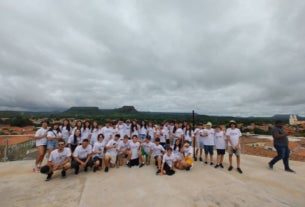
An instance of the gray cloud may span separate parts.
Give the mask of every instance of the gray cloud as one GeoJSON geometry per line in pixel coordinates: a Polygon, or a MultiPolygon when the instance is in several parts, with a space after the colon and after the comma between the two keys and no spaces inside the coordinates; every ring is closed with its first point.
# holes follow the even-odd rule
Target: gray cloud
{"type": "Polygon", "coordinates": [[[0,4],[0,86],[1,90],[0,109],[37,110],[48,110],[63,109],[72,106],[98,106],[102,108],[112,108],[124,105],[134,105],[138,110],[153,111],[190,111],[194,109],[199,113],[223,115],[256,115],[265,116],[277,113],[292,113],[305,114],[305,100],[302,95],[304,89],[305,63],[305,29],[302,24],[305,17],[305,2],[300,0],[292,2],[274,0],[270,1],[197,1],[193,2],[179,1],[158,2],[154,1],[90,1],[92,2],[70,1],[61,2],[29,0],[20,2],[4,0],[0,4]]]}

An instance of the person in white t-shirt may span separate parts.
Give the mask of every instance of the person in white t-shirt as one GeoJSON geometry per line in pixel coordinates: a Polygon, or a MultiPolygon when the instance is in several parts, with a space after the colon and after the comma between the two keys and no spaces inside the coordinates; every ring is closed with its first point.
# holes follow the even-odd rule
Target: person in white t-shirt
{"type": "Polygon", "coordinates": [[[85,121],[84,125],[81,129],[81,140],[86,139],[88,139],[90,142],[91,136],[91,128],[92,128],[90,123],[89,121],[85,121]]]}
{"type": "Polygon", "coordinates": [[[175,143],[176,139],[180,139],[184,134],[184,130],[182,128],[182,124],[180,123],[181,124],[176,124],[176,129],[174,133],[174,138],[173,143],[175,143]],[[178,125],[178,129],[177,127],[178,125]]]}
{"type": "Polygon", "coordinates": [[[123,139],[124,140],[119,140],[118,147],[118,162],[119,166],[125,165],[124,164],[124,159],[129,159],[127,158],[131,156],[130,146],[130,142],[131,142],[129,139],[128,135],[125,135],[123,139]]]}
{"type": "Polygon", "coordinates": [[[175,156],[172,152],[172,148],[168,146],[166,149],[166,153],[163,156],[162,164],[161,169],[160,175],[162,176],[165,172],[165,174],[170,176],[175,174],[174,168],[174,164],[176,160],[175,157],[175,156]]]}
{"type": "Polygon", "coordinates": [[[189,141],[191,146],[192,146],[192,143],[194,134],[193,130],[192,130],[190,125],[188,124],[187,124],[184,131],[184,141],[189,141]]]}
{"type": "Polygon", "coordinates": [[[130,153],[128,157],[128,161],[127,166],[129,167],[138,166],[139,164],[139,168],[143,167],[144,165],[142,156],[141,151],[141,145],[139,141],[138,142],[138,137],[135,135],[132,136],[132,141],[129,143],[130,153]]]}
{"type": "Polygon", "coordinates": [[[66,171],[71,168],[71,152],[70,148],[64,146],[67,145],[63,139],[59,139],[58,142],[58,148],[52,151],[48,160],[48,164],[45,166],[41,168],[41,173],[46,174],[47,174],[46,182],[47,181],[49,181],[52,177],[53,173],[58,170],[62,170],[61,172],[61,176],[64,177],[66,177],[66,171]]]}
{"type": "Polygon", "coordinates": [[[145,163],[146,165],[150,165],[151,155],[154,144],[155,143],[151,142],[151,138],[148,134],[147,136],[144,141],[144,142],[141,143],[142,151],[142,156],[144,160],[145,158],[145,163]]]}
{"type": "Polygon", "coordinates": [[[217,165],[216,163],[215,168],[222,167],[220,168],[224,168],[222,163],[224,158],[226,146],[226,139],[224,131],[222,130],[220,126],[215,126],[215,145],[217,152],[217,165]]]}
{"type": "Polygon", "coordinates": [[[68,146],[71,150],[72,154],[73,153],[77,146],[81,144],[81,131],[80,129],[76,129],[74,133],[74,134],[71,135],[68,140],[68,146]]]}
{"type": "Polygon", "coordinates": [[[146,137],[147,135],[147,126],[145,122],[146,121],[142,121],[139,129],[139,136],[141,139],[142,142],[146,137]]]}
{"type": "Polygon", "coordinates": [[[47,138],[48,126],[48,121],[42,121],[42,126],[36,132],[34,137],[36,141],[37,154],[34,169],[33,167],[33,172],[39,172],[39,170],[43,161],[44,157],[46,153],[47,138]]]}
{"type": "Polygon", "coordinates": [[[116,124],[116,129],[118,133],[119,133],[121,138],[123,138],[125,134],[125,123],[123,121],[119,121],[117,125],[116,124]]]}
{"type": "Polygon", "coordinates": [[[90,131],[91,135],[90,143],[93,147],[96,141],[97,143],[97,138],[100,133],[100,129],[98,123],[95,121],[94,120],[92,124],[91,133],[90,131]]]}
{"type": "Polygon", "coordinates": [[[103,140],[104,140],[104,136],[103,134],[99,134],[97,138],[97,140],[94,144],[93,149],[93,162],[94,166],[93,168],[93,172],[97,172],[96,171],[101,169],[102,168],[102,164],[104,156],[104,152],[105,144],[103,140]]]}
{"type": "Polygon", "coordinates": [[[205,164],[208,164],[208,154],[209,156],[210,165],[213,165],[213,162],[214,146],[215,132],[213,128],[212,127],[212,123],[210,122],[208,122],[205,129],[203,129],[203,141],[204,145],[205,159],[205,164]]]}
{"type": "Polygon", "coordinates": [[[60,130],[59,125],[58,123],[53,123],[53,126],[48,130],[47,137],[47,157],[49,157],[52,150],[53,151],[57,146],[57,140],[61,138],[62,138],[62,134],[60,130]]]}
{"type": "Polygon", "coordinates": [[[194,160],[197,161],[197,157],[199,150],[200,152],[200,156],[201,160],[199,161],[202,161],[202,157],[201,159],[202,153],[202,148],[200,148],[200,133],[202,133],[202,127],[201,125],[197,125],[194,131],[193,135],[194,141],[196,146],[195,146],[196,148],[194,160]]]}
{"type": "Polygon", "coordinates": [[[129,137],[131,137],[131,124],[130,120],[126,120],[125,127],[124,137],[126,135],[129,137]]]}
{"type": "Polygon", "coordinates": [[[83,139],[82,144],[76,147],[75,151],[73,153],[73,158],[72,165],[75,171],[73,172],[77,175],[79,172],[80,166],[83,167],[85,172],[87,172],[88,167],[92,168],[93,164],[92,159],[92,147],[89,143],[89,140],[87,139],[83,139]]]}
{"type": "Polygon", "coordinates": [[[104,136],[104,140],[106,144],[113,138],[115,131],[111,122],[107,123],[106,122],[106,126],[102,128],[102,132],[104,136]]]}
{"type": "Polygon", "coordinates": [[[72,133],[72,128],[70,124],[70,121],[67,119],[66,118],[63,122],[63,124],[60,128],[62,135],[63,140],[64,138],[66,145],[68,142],[68,140],[72,133]]]}
{"type": "Polygon", "coordinates": [[[179,169],[185,170],[189,171],[193,165],[193,148],[188,141],[185,141],[183,146],[181,150],[181,151],[183,155],[183,159],[182,159],[178,168],[179,169]]]}
{"type": "Polygon", "coordinates": [[[113,139],[112,139],[108,142],[106,146],[105,161],[105,172],[107,172],[109,171],[109,167],[114,167],[117,162],[117,157],[119,149],[118,143],[119,145],[120,134],[116,134],[113,139]]]}
{"type": "Polygon", "coordinates": [[[226,130],[226,134],[228,142],[228,146],[229,160],[230,165],[228,169],[230,172],[233,168],[232,163],[232,157],[234,153],[236,155],[237,165],[237,171],[241,174],[243,173],[240,167],[240,141],[241,133],[237,126],[236,122],[232,120],[229,125],[231,127],[226,130]]]}
{"type": "Polygon", "coordinates": [[[157,170],[156,174],[158,175],[161,171],[162,158],[163,154],[165,151],[165,150],[162,146],[161,144],[160,146],[160,140],[161,139],[157,138],[155,139],[155,143],[152,148],[152,155],[154,158],[157,166],[157,170]]]}
{"type": "Polygon", "coordinates": [[[179,167],[180,163],[183,158],[182,149],[183,144],[180,139],[177,139],[175,144],[173,145],[172,150],[173,148],[173,153],[175,157],[175,167],[179,169],[179,167]]]}
{"type": "Polygon", "coordinates": [[[147,130],[149,137],[150,135],[151,140],[149,141],[154,142],[154,140],[155,136],[154,138],[155,130],[152,123],[150,122],[149,122],[147,130]]]}

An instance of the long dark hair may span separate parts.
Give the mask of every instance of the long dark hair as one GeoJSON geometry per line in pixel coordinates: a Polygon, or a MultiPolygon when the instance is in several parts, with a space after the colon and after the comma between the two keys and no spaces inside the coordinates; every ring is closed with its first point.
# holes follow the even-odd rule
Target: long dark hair
{"type": "Polygon", "coordinates": [[[192,136],[192,130],[190,125],[189,124],[185,126],[185,134],[186,136],[188,132],[190,137],[192,136]],[[186,128],[189,127],[189,129],[186,128]]]}
{"type": "Polygon", "coordinates": [[[140,128],[142,128],[144,126],[145,129],[147,129],[147,125],[145,121],[142,121],[141,120],[140,128]],[[144,124],[142,123],[144,122],[144,124]]]}
{"type": "Polygon", "coordinates": [[[174,144],[174,148],[172,149],[176,150],[178,146],[179,150],[180,151],[182,147],[182,141],[179,139],[178,139],[177,139],[174,144]],[[179,144],[177,146],[177,141],[179,140],[179,144]]]}
{"type": "Polygon", "coordinates": [[[92,133],[94,129],[98,129],[98,122],[97,121],[93,121],[91,127],[91,131],[92,133]],[[96,123],[97,124],[95,128],[94,123],[96,123]]]}
{"type": "Polygon", "coordinates": [[[66,127],[66,131],[67,129],[70,133],[71,130],[71,128],[70,121],[67,119],[65,119],[63,123],[63,128],[64,126],[64,122],[67,121],[68,124],[65,126],[66,127]]]}
{"type": "Polygon", "coordinates": [[[58,123],[53,123],[49,130],[47,131],[51,131],[56,130],[57,132],[57,133],[62,131],[60,130],[59,125],[58,123]],[[56,125],[59,127],[56,129],[54,129],[55,124],[56,125]]]}
{"type": "Polygon", "coordinates": [[[78,130],[79,132],[79,137],[81,137],[81,130],[80,129],[76,129],[73,136],[74,136],[74,140],[73,141],[74,145],[78,144],[77,141],[76,131],[78,130]]]}

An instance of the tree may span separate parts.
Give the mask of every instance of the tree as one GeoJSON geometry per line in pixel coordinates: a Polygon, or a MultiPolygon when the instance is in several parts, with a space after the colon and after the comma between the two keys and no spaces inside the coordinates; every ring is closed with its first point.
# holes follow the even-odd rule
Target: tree
{"type": "Polygon", "coordinates": [[[28,118],[23,116],[17,116],[13,118],[10,121],[10,125],[13,126],[22,127],[30,125],[33,125],[32,121],[28,118]]]}

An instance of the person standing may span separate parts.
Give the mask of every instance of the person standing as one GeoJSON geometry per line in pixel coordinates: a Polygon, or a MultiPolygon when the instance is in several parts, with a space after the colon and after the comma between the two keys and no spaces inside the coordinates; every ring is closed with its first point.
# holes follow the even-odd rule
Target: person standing
{"type": "Polygon", "coordinates": [[[278,161],[282,159],[285,169],[285,171],[295,173],[295,171],[290,168],[289,165],[289,156],[290,154],[288,137],[286,132],[285,132],[283,128],[283,124],[281,121],[277,121],[275,122],[275,126],[272,130],[272,134],[273,138],[274,146],[277,152],[277,156],[274,157],[268,164],[270,169],[273,169],[274,163],[275,165],[278,161]]]}
{"type": "Polygon", "coordinates": [[[237,171],[241,174],[243,173],[240,167],[240,138],[242,134],[241,133],[237,126],[236,122],[233,120],[231,120],[229,126],[231,127],[227,129],[226,134],[228,142],[228,147],[229,161],[230,165],[228,169],[228,171],[232,171],[233,168],[232,163],[232,159],[234,153],[236,155],[237,167],[237,171]]]}
{"type": "Polygon", "coordinates": [[[48,121],[42,121],[42,126],[36,132],[34,137],[35,139],[37,151],[37,155],[35,163],[35,167],[33,168],[33,172],[39,172],[39,170],[43,161],[44,157],[46,153],[47,140],[48,126],[48,121]]]}

